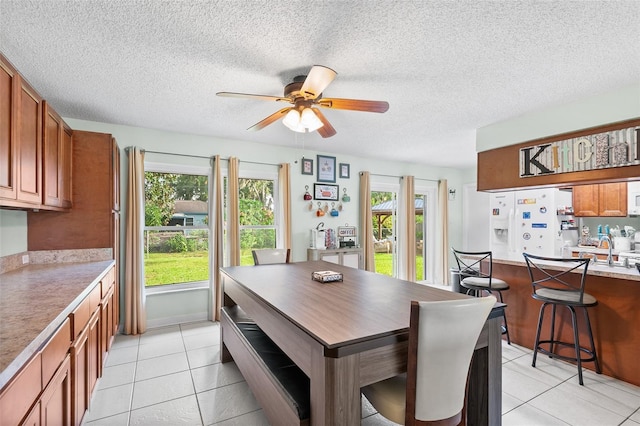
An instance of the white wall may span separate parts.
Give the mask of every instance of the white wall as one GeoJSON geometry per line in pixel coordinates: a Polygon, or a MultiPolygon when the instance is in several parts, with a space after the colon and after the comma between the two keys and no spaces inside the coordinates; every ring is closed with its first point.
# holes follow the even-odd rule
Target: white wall
{"type": "Polygon", "coordinates": [[[4,210],[0,209],[0,257],[27,251],[27,214],[25,211],[11,210],[4,210]]]}
{"type": "Polygon", "coordinates": [[[532,140],[597,126],[640,117],[640,82],[609,92],[565,104],[554,106],[526,114],[480,128],[476,131],[476,151],[479,152],[532,140]]]}
{"type": "MultiPolygon", "coordinates": [[[[456,169],[429,167],[422,165],[360,158],[351,156],[336,155],[330,152],[318,152],[301,149],[292,142],[291,147],[271,146],[252,142],[222,139],[218,138],[107,124],[64,118],[73,129],[111,133],[116,139],[121,149],[122,161],[121,181],[123,197],[126,192],[125,186],[127,173],[125,147],[136,146],[148,150],[203,156],[212,156],[218,154],[224,158],[235,156],[240,158],[240,170],[264,170],[270,168],[249,163],[249,161],[276,164],[285,162],[291,164],[292,210],[292,261],[306,260],[306,250],[308,243],[308,230],[322,221],[328,227],[344,226],[346,224],[358,226],[358,204],[359,171],[368,171],[375,174],[400,176],[411,175],[425,179],[447,179],[450,187],[456,188],[460,195],[464,172],[456,169]],[[306,184],[312,192],[315,176],[300,174],[302,156],[313,159],[315,171],[317,154],[336,156],[336,163],[350,163],[350,179],[336,179],[341,193],[346,186],[352,201],[344,205],[345,209],[338,217],[324,216],[320,218],[316,217],[313,211],[308,211],[308,203],[303,200],[306,184]]],[[[450,205],[450,224],[451,228],[450,239],[458,244],[461,240],[461,201],[458,196],[450,205]]],[[[204,159],[147,154],[155,161],[208,166],[208,160],[204,159]]],[[[123,213],[126,206],[126,200],[122,199],[123,213]]],[[[331,141],[327,141],[327,146],[331,147],[331,141]]]]}
{"type": "MultiPolygon", "coordinates": [[[[429,167],[423,165],[375,160],[299,149],[292,140],[291,147],[271,146],[246,141],[228,140],[218,138],[85,121],[65,118],[66,122],[74,129],[110,133],[115,137],[121,150],[122,230],[125,226],[127,159],[124,148],[130,146],[136,146],[149,151],[168,152],[209,157],[217,154],[224,158],[234,156],[240,158],[240,170],[276,171],[275,166],[263,166],[249,163],[254,162],[275,164],[291,163],[292,209],[292,261],[305,261],[309,229],[316,226],[321,220],[328,227],[334,228],[348,224],[360,227],[358,221],[359,191],[359,171],[368,171],[374,174],[399,176],[412,175],[419,179],[447,179],[449,187],[457,189],[457,195],[462,193],[463,176],[476,175],[466,171],[453,169],[429,167]],[[344,205],[344,210],[337,218],[326,215],[320,218],[315,216],[315,212],[308,209],[308,201],[303,200],[306,185],[313,191],[317,153],[336,156],[336,163],[350,163],[350,179],[336,179],[341,195],[345,186],[352,200],[344,205]],[[314,176],[301,174],[300,160],[303,156],[314,160],[314,176]]],[[[200,306],[205,297],[198,290],[184,293],[167,293],[150,295],[146,300],[147,316],[150,326],[162,325],[176,321],[184,321],[206,313],[206,306],[200,306]]],[[[449,204],[450,244],[460,246],[462,239],[461,195],[449,204]]],[[[145,158],[149,161],[196,166],[209,166],[209,159],[170,156],[147,153],[145,158]]],[[[397,182],[398,179],[372,176],[372,180],[397,182]]],[[[328,150],[332,145],[332,140],[327,140],[328,150]]]]}

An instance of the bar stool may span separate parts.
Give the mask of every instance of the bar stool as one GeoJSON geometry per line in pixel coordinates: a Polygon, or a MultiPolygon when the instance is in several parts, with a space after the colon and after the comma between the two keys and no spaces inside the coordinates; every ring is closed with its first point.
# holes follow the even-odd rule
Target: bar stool
{"type": "Polygon", "coordinates": [[[594,296],[584,292],[588,267],[589,259],[561,258],[555,258],[536,256],[523,253],[527,265],[532,284],[532,297],[543,302],[540,310],[533,356],[532,366],[535,367],[538,351],[551,357],[576,362],[578,369],[579,384],[583,386],[582,362],[594,362],[597,374],[602,373],[597,356],[587,308],[596,306],[598,302],[594,296]],[[570,311],[573,330],[574,342],[561,341],[559,336],[555,335],[556,306],[564,306],[570,311]],[[580,347],[578,324],[576,314],[576,308],[583,309],[591,349],[580,347]],[[550,304],[552,309],[549,340],[539,340],[543,323],[545,310],[550,304]],[[562,355],[553,350],[559,346],[570,347],[574,348],[575,356],[562,355]],[[542,345],[548,345],[548,349],[543,348],[542,345]],[[583,358],[582,353],[588,355],[583,358]]]}
{"type": "MultiPolygon", "coordinates": [[[[492,252],[488,251],[476,252],[462,251],[452,248],[459,269],[460,277],[460,285],[467,289],[466,293],[480,298],[484,293],[493,294],[494,290],[498,293],[499,301],[504,304],[503,299],[502,292],[510,289],[509,285],[502,279],[492,277],[492,252]]],[[[510,339],[507,322],[506,314],[506,310],[503,310],[503,317],[502,334],[506,334],[507,342],[510,346],[510,339]]]]}

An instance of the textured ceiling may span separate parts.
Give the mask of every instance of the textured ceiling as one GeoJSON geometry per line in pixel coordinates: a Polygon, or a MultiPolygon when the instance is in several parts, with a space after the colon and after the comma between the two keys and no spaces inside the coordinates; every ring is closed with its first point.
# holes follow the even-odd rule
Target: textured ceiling
{"type": "Polygon", "coordinates": [[[389,101],[389,112],[382,114],[322,109],[338,133],[333,138],[323,139],[315,132],[304,136],[305,147],[331,153],[414,162],[440,166],[463,167],[475,165],[475,129],[532,111],[624,87],[640,81],[640,1],[310,1],[285,1],[39,0],[0,0],[0,49],[40,93],[65,117],[207,135],[278,145],[300,143],[301,137],[277,122],[256,133],[246,129],[283,106],[276,102],[216,97],[218,90],[281,96],[284,85],[316,64],[328,66],[339,73],[323,96],[389,101]]]}

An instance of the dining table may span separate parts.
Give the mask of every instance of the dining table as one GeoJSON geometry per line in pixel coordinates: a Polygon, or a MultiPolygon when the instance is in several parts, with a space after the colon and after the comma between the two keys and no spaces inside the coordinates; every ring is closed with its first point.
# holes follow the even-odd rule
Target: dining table
{"type": "MultiPolygon", "coordinates": [[[[439,301],[467,298],[471,296],[376,273],[322,261],[307,261],[284,264],[224,267],[220,269],[223,287],[223,310],[238,307],[308,376],[310,389],[310,425],[359,425],[361,421],[361,387],[406,372],[411,301],[439,301]],[[343,275],[340,281],[324,283],[312,279],[313,272],[330,271],[343,275]]],[[[477,343],[470,368],[465,405],[466,424],[483,425],[501,425],[502,370],[501,321],[505,305],[497,302],[485,323],[477,343]]],[[[233,324],[221,323],[222,344],[221,357],[223,362],[233,361],[233,356],[225,345],[231,335],[233,324]]]]}

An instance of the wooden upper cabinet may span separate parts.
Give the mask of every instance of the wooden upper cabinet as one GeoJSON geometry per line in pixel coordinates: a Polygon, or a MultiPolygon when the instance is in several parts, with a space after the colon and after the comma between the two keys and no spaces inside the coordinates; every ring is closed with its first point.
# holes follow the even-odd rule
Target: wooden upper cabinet
{"type": "Polygon", "coordinates": [[[598,185],[581,185],[572,187],[572,203],[575,216],[586,217],[595,217],[599,216],[599,189],[598,185]]]}
{"type": "Polygon", "coordinates": [[[16,139],[17,155],[16,167],[17,179],[17,201],[38,205],[42,204],[42,195],[41,191],[42,181],[42,105],[43,101],[39,94],[25,81],[18,75],[20,86],[18,106],[18,122],[16,139]]]}
{"type": "Polygon", "coordinates": [[[115,139],[116,138],[112,138],[112,160],[110,172],[111,177],[112,181],[112,195],[113,203],[112,207],[113,211],[120,211],[120,151],[117,143],[115,139]]]}
{"type": "Polygon", "coordinates": [[[62,164],[59,173],[61,184],[61,190],[60,192],[62,200],[62,208],[72,208],[72,181],[73,159],[73,141],[72,137],[73,133],[72,129],[63,122],[62,137],[62,164]]]}
{"type": "Polygon", "coordinates": [[[67,208],[71,207],[71,153],[72,145],[71,130],[45,100],[43,108],[44,112],[43,151],[43,180],[42,184],[43,198],[42,203],[47,206],[67,208]]]}
{"type": "Polygon", "coordinates": [[[625,181],[620,183],[613,183],[593,185],[586,185],[574,186],[572,190],[573,202],[573,207],[575,216],[582,217],[627,217],[627,185],[625,181]]]}
{"type": "Polygon", "coordinates": [[[14,166],[16,159],[16,150],[15,133],[17,126],[17,113],[18,79],[16,71],[2,55],[0,55],[0,198],[12,200],[16,200],[16,170],[14,166]]]}
{"type": "Polygon", "coordinates": [[[627,197],[627,182],[623,182],[619,183],[599,184],[599,208],[600,216],[621,217],[626,217],[628,208],[627,197]]]}

